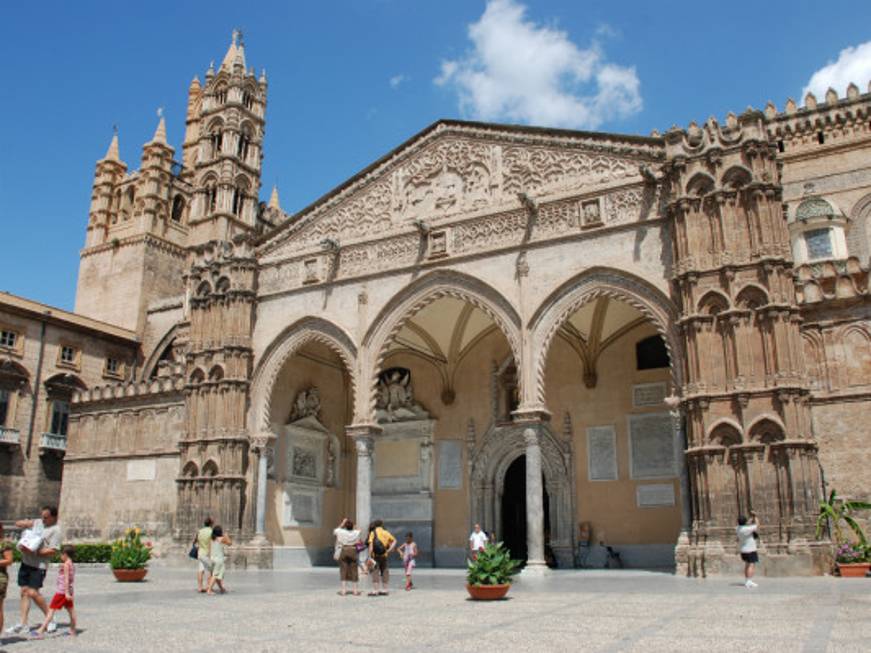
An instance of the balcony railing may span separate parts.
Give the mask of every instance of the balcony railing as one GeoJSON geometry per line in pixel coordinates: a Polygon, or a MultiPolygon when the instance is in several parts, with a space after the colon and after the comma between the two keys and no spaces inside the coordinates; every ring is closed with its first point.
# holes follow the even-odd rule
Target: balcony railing
{"type": "Polygon", "coordinates": [[[54,452],[63,454],[66,450],[67,442],[67,438],[65,435],[61,435],[49,433],[43,433],[40,440],[40,450],[47,452],[54,452]]]}
{"type": "Polygon", "coordinates": [[[16,446],[20,444],[20,432],[16,429],[8,428],[0,426],[0,445],[5,445],[16,446]]]}

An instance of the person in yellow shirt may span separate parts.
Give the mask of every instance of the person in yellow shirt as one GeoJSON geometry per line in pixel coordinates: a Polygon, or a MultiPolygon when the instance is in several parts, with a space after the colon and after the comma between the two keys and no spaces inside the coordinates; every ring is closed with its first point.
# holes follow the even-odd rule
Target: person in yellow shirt
{"type": "Polygon", "coordinates": [[[396,548],[396,540],[390,532],[383,528],[383,521],[379,519],[373,522],[368,537],[369,554],[374,564],[371,573],[373,591],[369,592],[369,596],[388,595],[389,570],[388,565],[388,556],[396,548]]]}

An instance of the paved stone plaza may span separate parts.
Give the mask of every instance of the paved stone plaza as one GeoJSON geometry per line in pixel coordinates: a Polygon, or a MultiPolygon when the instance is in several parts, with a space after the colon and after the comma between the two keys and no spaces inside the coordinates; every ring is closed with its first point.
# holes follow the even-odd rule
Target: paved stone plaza
{"type": "MultiPolygon", "coordinates": [[[[745,590],[737,578],[685,579],[666,574],[634,571],[559,572],[543,580],[518,580],[506,601],[481,604],[467,600],[461,572],[453,570],[422,571],[416,575],[417,591],[376,598],[336,596],[338,574],[329,568],[295,572],[235,571],[228,573],[229,595],[210,597],[195,594],[192,571],[155,567],[144,584],[126,585],[115,583],[107,569],[81,568],[77,588],[81,633],[77,641],[57,635],[40,642],[7,637],[0,646],[3,653],[55,650],[99,652],[138,651],[217,651],[230,652],[374,650],[401,651],[472,651],[482,646],[487,651],[690,651],[868,651],[871,638],[871,580],[845,580],[833,578],[761,578],[758,590],[745,590]]],[[[5,603],[7,625],[16,621],[17,602],[11,596],[5,603]]]]}

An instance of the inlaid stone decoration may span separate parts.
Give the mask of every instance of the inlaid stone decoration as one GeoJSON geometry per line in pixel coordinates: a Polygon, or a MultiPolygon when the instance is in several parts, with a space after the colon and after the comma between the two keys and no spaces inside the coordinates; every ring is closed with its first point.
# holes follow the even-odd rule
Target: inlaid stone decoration
{"type": "Polygon", "coordinates": [[[618,476],[616,445],[616,433],[613,425],[607,425],[587,428],[588,479],[594,481],[616,480],[618,476]]]}
{"type": "Polygon", "coordinates": [[[675,462],[675,436],[673,422],[669,413],[651,413],[647,414],[629,416],[630,468],[632,478],[649,478],[672,477],[676,475],[675,462]]]}
{"type": "Polygon", "coordinates": [[[438,454],[439,458],[438,471],[438,485],[439,489],[461,489],[463,472],[462,459],[463,441],[457,440],[440,440],[438,443],[438,454]]]}

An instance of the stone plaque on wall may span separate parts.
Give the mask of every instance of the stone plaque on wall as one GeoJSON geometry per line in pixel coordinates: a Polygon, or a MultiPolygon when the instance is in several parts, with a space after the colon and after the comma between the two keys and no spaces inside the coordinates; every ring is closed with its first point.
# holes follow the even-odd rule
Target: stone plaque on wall
{"type": "Polygon", "coordinates": [[[587,434],[588,480],[617,480],[618,474],[616,448],[616,437],[614,425],[588,427],[587,434]]]}
{"type": "Polygon", "coordinates": [[[675,476],[675,440],[673,424],[670,414],[666,412],[629,416],[630,469],[632,478],[655,478],[675,476]]]}
{"type": "Polygon", "coordinates": [[[439,450],[438,479],[438,485],[440,489],[462,489],[462,442],[458,440],[442,440],[438,442],[439,450]]]}
{"type": "Polygon", "coordinates": [[[633,407],[658,406],[663,404],[666,396],[667,387],[665,382],[649,383],[633,385],[633,407]]]}
{"type": "Polygon", "coordinates": [[[156,464],[155,460],[132,460],[127,462],[127,481],[153,481],[156,477],[156,464]]]}
{"type": "Polygon", "coordinates": [[[675,496],[673,483],[663,484],[639,485],[636,489],[636,500],[638,508],[648,507],[671,506],[675,506],[675,496]]]}

